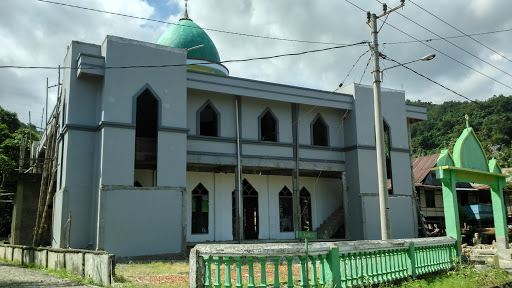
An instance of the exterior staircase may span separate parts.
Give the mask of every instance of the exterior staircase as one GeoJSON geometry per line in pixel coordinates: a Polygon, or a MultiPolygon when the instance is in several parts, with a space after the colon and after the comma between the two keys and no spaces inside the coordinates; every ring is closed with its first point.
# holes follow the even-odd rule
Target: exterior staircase
{"type": "Polygon", "coordinates": [[[317,228],[317,235],[318,239],[330,239],[339,229],[344,227],[344,210],[342,204],[317,228]]]}

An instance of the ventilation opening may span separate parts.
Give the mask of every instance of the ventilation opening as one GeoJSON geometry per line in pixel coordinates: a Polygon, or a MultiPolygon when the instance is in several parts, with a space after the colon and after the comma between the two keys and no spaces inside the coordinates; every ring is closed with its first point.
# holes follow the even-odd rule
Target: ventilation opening
{"type": "Polygon", "coordinates": [[[311,199],[311,195],[309,191],[304,187],[300,190],[300,196],[301,218],[301,230],[304,231],[311,231],[313,230],[312,223],[312,216],[311,199]]]}
{"type": "Polygon", "coordinates": [[[157,154],[158,124],[158,101],[150,91],[147,89],[137,98],[136,115],[136,128],[135,151],[135,163],[134,186],[139,187],[152,187],[156,186],[157,154]]]}
{"type": "Polygon", "coordinates": [[[279,200],[280,232],[293,232],[293,199],[292,192],[285,185],[284,187],[279,193],[279,200]]]}
{"type": "Polygon", "coordinates": [[[218,117],[217,113],[210,103],[204,107],[200,113],[200,135],[207,136],[218,136],[218,117]]]}
{"type": "Polygon", "coordinates": [[[324,146],[328,146],[328,131],[326,123],[325,123],[321,117],[318,117],[314,123],[313,123],[312,127],[313,133],[312,131],[313,137],[313,145],[324,146]]]}
{"type": "Polygon", "coordinates": [[[192,234],[208,234],[209,228],[209,192],[200,182],[192,192],[192,234]]]}
{"type": "Polygon", "coordinates": [[[260,125],[261,131],[260,140],[263,141],[268,141],[277,142],[277,122],[275,118],[270,111],[267,111],[260,120],[260,125]]]}

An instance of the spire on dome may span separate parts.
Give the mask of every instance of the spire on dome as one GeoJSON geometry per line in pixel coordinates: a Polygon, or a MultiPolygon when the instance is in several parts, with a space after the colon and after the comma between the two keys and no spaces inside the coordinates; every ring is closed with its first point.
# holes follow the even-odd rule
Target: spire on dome
{"type": "Polygon", "coordinates": [[[184,15],[180,20],[186,19],[184,20],[189,20],[193,21],[189,18],[188,13],[188,0],[185,0],[185,10],[184,15]]]}

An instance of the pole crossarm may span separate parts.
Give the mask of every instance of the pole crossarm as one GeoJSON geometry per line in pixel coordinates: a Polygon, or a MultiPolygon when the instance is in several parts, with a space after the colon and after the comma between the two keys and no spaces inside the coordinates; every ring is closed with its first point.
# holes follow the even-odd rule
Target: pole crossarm
{"type": "MultiPolygon", "coordinates": [[[[388,15],[393,12],[405,6],[405,2],[400,5],[380,15],[376,17],[378,19],[384,16],[388,15]]],[[[371,20],[369,20],[365,23],[370,24],[371,20]]]]}

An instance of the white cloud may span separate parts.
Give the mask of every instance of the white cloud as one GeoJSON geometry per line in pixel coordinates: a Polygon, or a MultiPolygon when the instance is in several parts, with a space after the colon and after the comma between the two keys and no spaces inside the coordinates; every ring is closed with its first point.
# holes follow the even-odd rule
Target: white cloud
{"type": "MultiPolygon", "coordinates": [[[[0,53],[0,65],[35,65],[56,66],[62,63],[67,46],[73,40],[100,44],[107,35],[115,35],[154,43],[169,25],[105,14],[33,1],[3,0],[0,4],[0,34],[3,38],[0,53]]],[[[271,1],[267,0],[189,0],[189,15],[201,27],[274,37],[340,43],[352,43],[370,39],[370,33],[365,14],[345,1],[321,0],[316,1],[296,0],[271,1]]],[[[345,77],[356,60],[368,47],[352,47],[312,54],[268,60],[227,64],[232,76],[328,90],[334,90],[345,77]]],[[[473,99],[484,99],[496,94],[511,95],[512,90],[470,70],[419,43],[393,45],[384,43],[413,40],[386,24],[379,35],[383,53],[399,61],[406,62],[434,52],[439,55],[431,62],[410,64],[411,68],[473,99]]],[[[475,33],[512,28],[512,22],[508,16],[512,3],[506,0],[486,1],[469,1],[459,0],[449,1],[433,0],[426,3],[414,1],[467,33],[475,33]]],[[[24,122],[28,121],[28,110],[38,116],[44,107],[46,76],[52,85],[57,82],[57,71],[0,69],[0,106],[16,111],[24,122]]],[[[328,47],[324,45],[270,40],[221,33],[206,30],[218,48],[222,60],[240,59],[289,53],[328,47]]],[[[463,99],[402,68],[395,68],[386,73],[384,87],[404,89],[408,98],[437,102],[463,99]]],[[[182,16],[184,3],[180,0],[168,0],[158,9],[182,8],[178,13],[157,11],[144,0],[70,0],[65,3],[150,18],[156,15],[170,15],[166,21],[175,22],[182,16]]],[[[511,87],[512,78],[481,62],[443,41],[430,41],[429,45],[511,87]]],[[[442,36],[462,35],[408,2],[398,11],[442,36]]],[[[456,38],[451,41],[506,71],[512,71],[512,64],[467,38],[456,38]]],[[[430,39],[436,36],[410,22],[394,12],[387,22],[420,39],[430,39]]],[[[510,31],[474,37],[497,51],[509,51],[510,31]]],[[[345,85],[353,81],[360,82],[369,54],[361,59],[348,78],[345,85]]],[[[380,13],[382,5],[372,0],[352,1],[366,10],[380,13]]],[[[363,84],[371,84],[370,66],[362,81],[363,84]]],[[[55,92],[51,91],[51,105],[55,100],[55,92]]],[[[383,60],[383,65],[393,65],[383,60]]]]}

